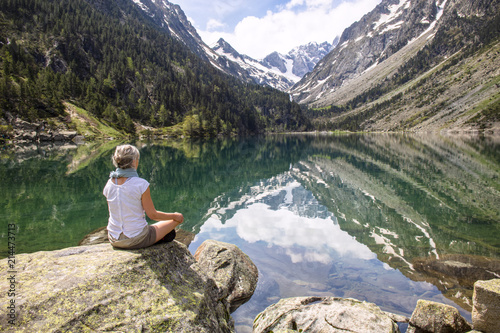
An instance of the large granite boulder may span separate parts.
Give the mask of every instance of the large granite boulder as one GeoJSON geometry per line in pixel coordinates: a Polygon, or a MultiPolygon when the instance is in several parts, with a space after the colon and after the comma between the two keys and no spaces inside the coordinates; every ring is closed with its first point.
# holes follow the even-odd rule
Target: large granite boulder
{"type": "Polygon", "coordinates": [[[457,309],[451,306],[435,302],[424,300],[418,300],[417,305],[411,316],[407,333],[461,333],[470,331],[471,327],[467,321],[460,315],[457,309]]]}
{"type": "Polygon", "coordinates": [[[477,281],[474,285],[472,320],[474,329],[487,333],[495,333],[500,332],[500,279],[493,279],[486,281],[477,281]]]}
{"type": "Polygon", "coordinates": [[[234,332],[234,324],[229,312],[228,300],[219,298],[219,290],[215,283],[198,264],[185,245],[175,241],[137,250],[116,250],[109,243],[75,247],[54,251],[15,255],[15,274],[8,271],[7,259],[0,260],[0,280],[5,281],[14,274],[15,281],[15,297],[8,295],[8,284],[0,283],[0,305],[3,310],[14,303],[14,326],[5,315],[0,316],[0,331],[47,332],[100,332],[104,331],[125,332],[234,332]]]}
{"type": "Polygon", "coordinates": [[[256,288],[258,280],[258,269],[247,255],[234,245],[213,240],[207,240],[199,246],[194,256],[200,266],[207,275],[214,280],[218,288],[219,297],[228,300],[229,309],[230,313],[234,312],[238,307],[250,299],[256,288]]]}
{"type": "Polygon", "coordinates": [[[339,332],[378,333],[383,332],[387,333],[394,332],[400,332],[396,322],[386,313],[373,303],[362,302],[354,299],[346,299],[334,297],[295,297],[293,298],[282,299],[277,303],[268,307],[255,318],[253,329],[253,333],[282,332],[312,332],[335,333],[339,332]]]}

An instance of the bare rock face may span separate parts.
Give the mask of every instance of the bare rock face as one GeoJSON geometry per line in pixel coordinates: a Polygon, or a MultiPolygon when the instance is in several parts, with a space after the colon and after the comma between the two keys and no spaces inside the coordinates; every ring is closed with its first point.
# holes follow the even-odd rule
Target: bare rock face
{"type": "Polygon", "coordinates": [[[195,254],[195,258],[200,266],[207,276],[213,279],[217,285],[219,297],[227,299],[230,313],[234,312],[238,307],[248,301],[253,294],[256,288],[258,279],[258,272],[257,268],[247,255],[234,245],[213,240],[207,240],[200,245],[195,254]]]}
{"type": "MultiPolygon", "coordinates": [[[[108,243],[74,247],[55,251],[16,255],[16,271],[15,275],[16,291],[15,297],[8,296],[8,283],[0,283],[0,306],[5,309],[15,300],[14,323],[6,316],[0,316],[0,331],[47,332],[81,332],[85,331],[100,332],[106,331],[123,332],[168,332],[219,333],[234,332],[234,324],[229,312],[228,300],[220,298],[215,283],[198,264],[185,245],[175,241],[137,250],[116,250],[108,243]]],[[[0,278],[3,282],[13,274],[7,270],[7,258],[0,261],[0,278]]],[[[243,277],[232,276],[229,280],[238,280],[243,277]]]]}
{"type": "Polygon", "coordinates": [[[487,333],[500,332],[500,279],[492,279],[494,280],[482,281],[477,281],[474,285],[472,320],[474,329],[487,333]]]}
{"type": "Polygon", "coordinates": [[[344,332],[356,332],[361,333],[400,332],[396,322],[386,313],[373,303],[362,302],[357,300],[332,297],[296,297],[281,300],[277,303],[267,308],[256,317],[253,328],[253,333],[276,332],[316,332],[331,333],[344,332]]]}
{"type": "Polygon", "coordinates": [[[471,331],[471,326],[467,322],[459,313],[457,309],[451,306],[435,302],[424,300],[418,300],[417,305],[412,314],[407,332],[408,333],[459,333],[471,331]]]}

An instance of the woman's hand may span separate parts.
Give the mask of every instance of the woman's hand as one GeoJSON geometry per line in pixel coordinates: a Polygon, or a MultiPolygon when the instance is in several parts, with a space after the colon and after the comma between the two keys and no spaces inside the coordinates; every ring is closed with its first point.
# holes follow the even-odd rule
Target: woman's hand
{"type": "Polygon", "coordinates": [[[180,224],[183,223],[184,219],[183,215],[181,213],[177,213],[177,212],[173,214],[174,216],[173,220],[180,224]]]}

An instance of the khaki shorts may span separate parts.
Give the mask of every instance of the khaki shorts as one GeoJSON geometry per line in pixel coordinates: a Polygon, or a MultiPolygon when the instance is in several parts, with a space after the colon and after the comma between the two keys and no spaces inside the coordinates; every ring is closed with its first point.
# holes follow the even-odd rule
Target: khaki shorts
{"type": "Polygon", "coordinates": [[[156,241],[156,229],[151,225],[147,225],[140,234],[134,237],[130,238],[126,236],[122,233],[120,234],[119,239],[116,239],[108,233],[108,238],[110,242],[113,247],[128,249],[135,249],[147,247],[153,245],[156,241]]]}

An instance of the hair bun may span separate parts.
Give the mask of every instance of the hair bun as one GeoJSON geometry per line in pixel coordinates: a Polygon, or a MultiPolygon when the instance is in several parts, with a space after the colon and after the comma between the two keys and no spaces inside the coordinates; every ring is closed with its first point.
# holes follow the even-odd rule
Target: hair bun
{"type": "Polygon", "coordinates": [[[134,160],[138,160],[140,155],[138,150],[135,146],[129,145],[121,145],[116,148],[115,152],[112,157],[113,163],[116,167],[123,169],[132,168],[134,160]]]}

